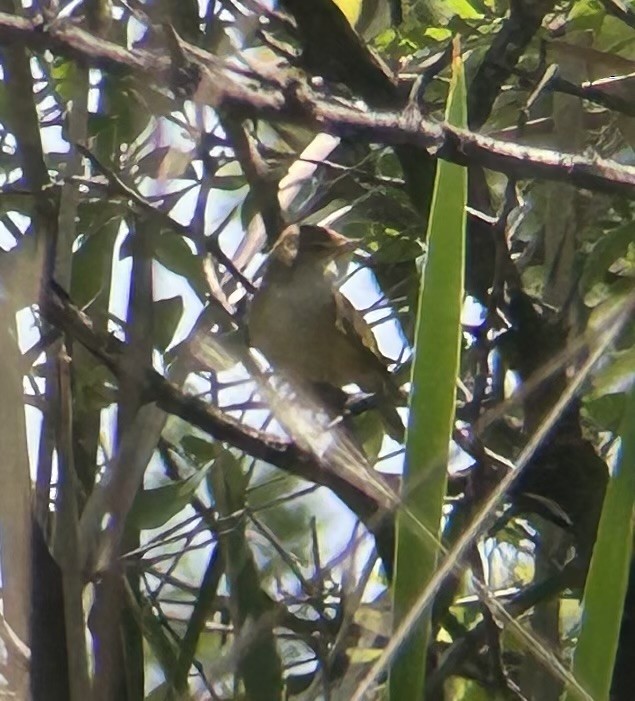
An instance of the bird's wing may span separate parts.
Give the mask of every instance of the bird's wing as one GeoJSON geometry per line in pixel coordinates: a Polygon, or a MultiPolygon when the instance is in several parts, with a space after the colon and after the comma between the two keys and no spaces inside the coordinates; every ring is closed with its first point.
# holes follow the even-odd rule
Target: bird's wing
{"type": "Polygon", "coordinates": [[[388,434],[396,441],[403,442],[404,436],[404,426],[401,418],[395,407],[395,403],[401,404],[406,398],[387,369],[387,361],[381,353],[371,328],[362,315],[342,293],[335,291],[336,324],[342,334],[351,339],[357,339],[360,356],[359,371],[358,375],[350,379],[357,383],[362,390],[376,393],[377,403],[376,407],[382,416],[388,434]]]}
{"type": "Polygon", "coordinates": [[[369,324],[366,321],[362,313],[358,311],[348,299],[339,291],[334,291],[336,318],[336,324],[340,331],[351,338],[357,337],[361,340],[363,345],[379,360],[380,360],[385,367],[387,363],[379,348],[377,342],[369,324]]]}

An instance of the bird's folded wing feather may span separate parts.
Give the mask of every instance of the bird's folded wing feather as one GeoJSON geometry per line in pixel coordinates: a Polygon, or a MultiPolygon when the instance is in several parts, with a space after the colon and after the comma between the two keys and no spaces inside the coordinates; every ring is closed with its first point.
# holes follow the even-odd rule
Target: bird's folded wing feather
{"type": "Polygon", "coordinates": [[[387,361],[381,353],[374,335],[369,324],[364,317],[340,291],[334,291],[336,314],[336,326],[346,335],[353,338],[358,337],[366,348],[385,366],[387,365],[387,361]]]}

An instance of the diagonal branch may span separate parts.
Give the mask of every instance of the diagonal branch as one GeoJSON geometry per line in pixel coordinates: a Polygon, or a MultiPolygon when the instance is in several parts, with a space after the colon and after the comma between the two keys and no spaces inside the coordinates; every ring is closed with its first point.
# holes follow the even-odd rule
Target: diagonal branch
{"type": "MultiPolygon", "coordinates": [[[[211,54],[182,41],[187,58],[198,66],[203,75],[195,98],[215,108],[225,107],[234,109],[243,116],[289,121],[298,124],[313,124],[317,128],[339,136],[356,138],[367,142],[422,147],[435,156],[464,165],[480,165],[516,178],[539,178],[570,183],[578,187],[605,192],[631,194],[635,187],[635,168],[609,160],[521,146],[453,127],[424,117],[415,110],[399,110],[374,112],[354,101],[334,101],[328,92],[315,90],[295,72],[278,69],[274,72],[263,67],[260,73],[249,72],[227,64],[211,54]]],[[[0,12],[0,43],[20,42],[34,49],[48,49],[77,58],[90,65],[118,71],[131,71],[162,87],[172,74],[170,58],[141,50],[130,51],[69,24],[58,23],[50,27],[0,12]]]]}
{"type": "Polygon", "coordinates": [[[112,335],[96,331],[88,317],[71,303],[61,290],[53,282],[42,311],[47,320],[79,342],[104,364],[119,381],[137,382],[141,394],[147,402],[155,402],[163,411],[178,416],[216,439],[228,442],[253,457],[267,462],[289,473],[328,488],[352,510],[375,536],[383,560],[392,553],[392,524],[388,517],[394,505],[387,494],[369,481],[360,480],[356,482],[335,472],[332,468],[309,451],[288,440],[281,439],[243,424],[214,406],[183,392],[150,367],[133,377],[125,360],[124,343],[112,335]]]}

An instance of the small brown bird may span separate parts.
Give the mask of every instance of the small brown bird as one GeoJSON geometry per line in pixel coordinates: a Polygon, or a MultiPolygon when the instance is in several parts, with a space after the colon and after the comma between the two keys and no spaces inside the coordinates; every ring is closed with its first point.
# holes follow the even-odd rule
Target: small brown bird
{"type": "Polygon", "coordinates": [[[375,395],[375,404],[380,411],[389,435],[402,440],[404,427],[394,405],[404,403],[404,395],[388,371],[371,330],[363,316],[337,288],[337,273],[335,262],[351,257],[358,244],[329,228],[305,225],[291,225],[284,230],[272,249],[261,284],[250,305],[248,321],[250,344],[262,352],[274,370],[290,381],[306,386],[339,388],[354,383],[363,391],[375,395]]]}

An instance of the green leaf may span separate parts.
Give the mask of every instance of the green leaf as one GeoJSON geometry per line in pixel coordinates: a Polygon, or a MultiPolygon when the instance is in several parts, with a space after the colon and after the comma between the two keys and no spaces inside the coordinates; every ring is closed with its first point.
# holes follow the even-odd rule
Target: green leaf
{"type": "Polygon", "coordinates": [[[228,191],[237,190],[245,186],[246,180],[243,175],[215,175],[211,180],[212,187],[215,189],[228,191]]]}
{"type": "Polygon", "coordinates": [[[229,451],[225,451],[214,464],[209,474],[209,481],[219,519],[219,539],[231,602],[232,617],[238,643],[243,645],[237,661],[237,670],[244,683],[246,696],[254,701],[277,701],[282,698],[282,666],[272,628],[266,617],[271,608],[271,602],[260,586],[260,573],[247,538],[245,523],[245,490],[249,479],[238,459],[229,451]]]}
{"type": "Polygon", "coordinates": [[[380,414],[375,410],[370,412],[366,412],[355,418],[356,436],[363,446],[365,455],[368,457],[370,463],[374,464],[380,453],[383,442],[384,434],[382,428],[383,425],[380,414]]]}
{"type": "Polygon", "coordinates": [[[444,25],[454,18],[457,17],[463,20],[474,20],[483,18],[483,14],[474,8],[474,4],[466,0],[423,0],[416,4],[416,9],[413,5],[413,10],[421,20],[431,22],[436,25],[444,25]]]}
{"type": "Polygon", "coordinates": [[[630,349],[614,353],[611,361],[597,373],[593,380],[593,390],[590,395],[591,400],[607,394],[613,394],[626,391],[629,389],[635,379],[635,347],[631,347],[630,349]]]}
{"type": "Polygon", "coordinates": [[[208,289],[204,276],[201,261],[183,237],[171,232],[163,232],[156,240],[154,253],[155,259],[169,270],[184,277],[201,300],[205,300],[208,289]]]}
{"type": "Polygon", "coordinates": [[[79,307],[83,307],[97,297],[102,291],[109,292],[109,281],[115,241],[121,224],[122,218],[117,208],[102,206],[101,211],[95,211],[96,207],[80,208],[80,222],[84,230],[89,229],[89,233],[81,240],[78,250],[73,254],[72,279],[71,293],[75,302],[79,307]],[[91,222],[91,216],[103,217],[104,213],[108,215],[106,221],[91,222]]]}
{"type": "Polygon", "coordinates": [[[146,127],[148,120],[148,115],[143,106],[143,102],[138,99],[134,81],[131,76],[120,75],[104,72],[100,86],[100,119],[94,114],[89,114],[89,135],[100,135],[100,146],[104,148],[103,153],[99,147],[97,152],[100,157],[113,158],[111,149],[114,144],[132,143],[142,130],[146,127]],[[98,132],[92,131],[96,128],[98,132]]]}
{"type": "MultiPolygon", "coordinates": [[[[249,479],[248,475],[244,472],[240,461],[230,450],[222,450],[214,464],[214,471],[222,473],[224,482],[224,497],[229,508],[234,511],[244,508],[245,491],[247,487],[249,479]]],[[[214,475],[210,473],[210,479],[213,479],[214,475]]]]}
{"type": "MultiPolygon", "coordinates": [[[[132,612],[149,646],[165,674],[174,668],[178,654],[177,646],[173,638],[168,635],[163,624],[154,613],[154,607],[150,601],[144,597],[140,597],[138,605],[131,606],[132,612]]],[[[154,698],[161,699],[160,695],[154,698]]]]}
{"type": "Polygon", "coordinates": [[[585,399],[583,403],[583,408],[585,413],[596,425],[599,429],[613,432],[617,431],[621,423],[624,412],[626,400],[623,393],[617,394],[605,394],[594,399],[585,399]]]}
{"type": "Polygon", "coordinates": [[[82,81],[81,74],[85,69],[79,67],[76,62],[64,59],[56,59],[53,63],[51,71],[51,76],[55,82],[55,92],[64,103],[74,100],[77,95],[77,91],[78,79],[82,81]]]}
{"type": "Polygon", "coordinates": [[[608,232],[599,239],[586,259],[580,281],[580,289],[583,294],[589,293],[594,284],[601,281],[611,265],[619,258],[625,254],[628,249],[629,244],[635,242],[635,223],[630,222],[608,232]]]}
{"type": "Polygon", "coordinates": [[[140,490],[136,496],[129,517],[129,522],[139,529],[151,529],[158,528],[164,524],[171,518],[180,512],[189,502],[200,483],[207,473],[207,469],[201,469],[186,479],[152,489],[140,490]]]}
{"type": "Polygon", "coordinates": [[[606,13],[599,0],[579,0],[573,3],[568,18],[567,27],[573,30],[585,30],[589,29],[597,33],[602,26],[606,13]]]}
{"type": "MultiPolygon", "coordinates": [[[[635,387],[630,393],[620,431],[621,446],[614,473],[609,482],[583,598],[584,610],[581,630],[574,657],[574,674],[592,698],[600,701],[608,699],[631,563],[633,538],[633,509],[635,502],[635,387]]],[[[565,701],[574,701],[576,695],[570,691],[565,701]]]]}
{"type": "MultiPolygon", "coordinates": [[[[438,547],[434,539],[440,537],[441,517],[446,490],[449,449],[454,419],[456,378],[458,373],[464,276],[467,175],[466,168],[440,160],[438,166],[428,230],[428,252],[419,300],[402,496],[405,508],[399,512],[397,523],[397,544],[394,586],[394,612],[396,626],[404,619],[433,575],[437,565],[438,547]]],[[[419,698],[424,687],[430,620],[429,611],[404,646],[391,671],[390,680],[390,701],[419,698]]],[[[466,124],[466,89],[462,60],[455,44],[452,79],[445,116],[449,123],[464,128],[466,124]]]]}
{"type": "Polygon", "coordinates": [[[199,465],[206,463],[218,457],[220,450],[218,444],[194,435],[185,435],[180,441],[181,446],[188,456],[199,465]]]}
{"type": "Polygon", "coordinates": [[[334,4],[337,5],[350,24],[354,26],[359,18],[362,11],[363,0],[333,0],[334,4]]]}
{"type": "Polygon", "coordinates": [[[183,314],[183,300],[181,296],[176,296],[171,298],[162,299],[154,302],[154,314],[153,318],[154,328],[154,345],[161,351],[165,351],[172,340],[183,314]]]}

